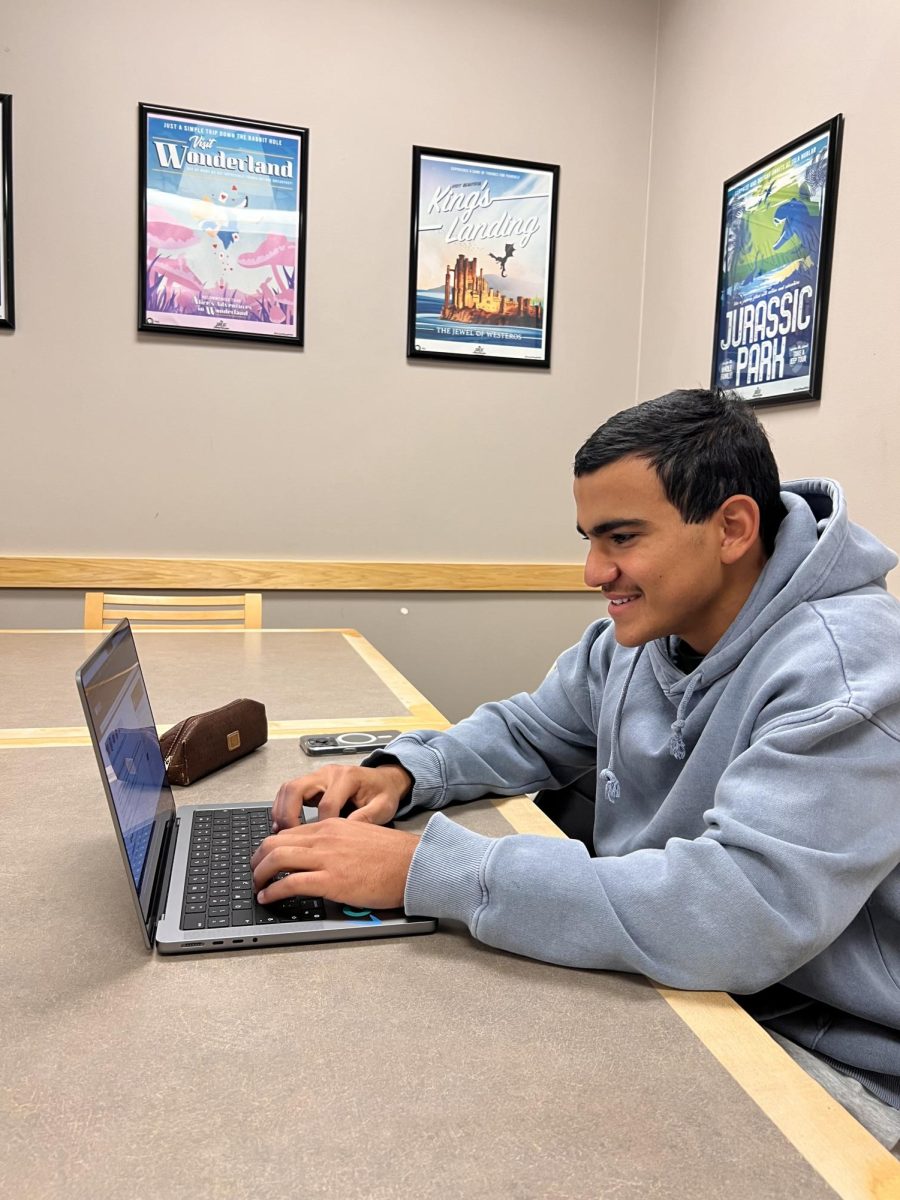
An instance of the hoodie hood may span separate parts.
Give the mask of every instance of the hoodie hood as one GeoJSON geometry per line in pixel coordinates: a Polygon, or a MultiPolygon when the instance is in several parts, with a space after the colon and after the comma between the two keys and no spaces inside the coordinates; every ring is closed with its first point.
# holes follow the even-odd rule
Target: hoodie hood
{"type": "MultiPolygon", "coordinates": [[[[695,670],[685,675],[673,664],[670,652],[670,638],[658,639],[649,645],[649,660],[660,687],[676,708],[667,750],[675,759],[683,760],[687,753],[682,733],[695,695],[736,669],[755,643],[772,627],[798,605],[870,587],[886,590],[885,574],[897,564],[897,556],[870,533],[849,521],[841,485],[830,479],[803,479],[782,484],[781,497],[786,513],[780,525],[773,552],[736,619],[695,670]]],[[[640,647],[617,703],[609,763],[600,774],[607,800],[613,802],[620,796],[620,784],[616,773],[619,733],[628,690],[640,652],[640,647]]]]}
{"type": "Polygon", "coordinates": [[[696,671],[686,678],[671,662],[668,639],[658,639],[649,648],[654,671],[663,690],[672,698],[682,695],[699,671],[706,686],[733,670],[764,633],[800,604],[870,587],[886,590],[885,575],[898,563],[898,556],[870,533],[849,521],[843,490],[834,480],[810,478],[782,483],[781,496],[786,512],[777,535],[773,555],[767,562],[743,608],[718,643],[709,651],[696,671]]]}

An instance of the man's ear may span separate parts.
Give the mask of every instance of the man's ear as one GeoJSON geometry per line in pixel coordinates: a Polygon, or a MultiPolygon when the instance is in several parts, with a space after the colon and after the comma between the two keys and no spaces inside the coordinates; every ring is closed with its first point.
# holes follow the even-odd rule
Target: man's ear
{"type": "Polygon", "coordinates": [[[760,514],[757,502],[749,496],[738,493],[725,501],[719,511],[721,533],[720,552],[721,561],[725,564],[735,564],[750,551],[759,547],[760,514]]]}

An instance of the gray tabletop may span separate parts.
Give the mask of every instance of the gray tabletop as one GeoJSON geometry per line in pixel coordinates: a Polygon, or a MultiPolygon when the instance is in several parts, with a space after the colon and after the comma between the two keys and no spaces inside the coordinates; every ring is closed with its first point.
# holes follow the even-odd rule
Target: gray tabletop
{"type": "MultiPolygon", "coordinates": [[[[145,951],[91,747],[33,744],[0,748],[0,986],[4,1035],[0,1049],[0,1190],[30,1198],[303,1196],[340,1198],[677,1197],[761,1200],[834,1196],[823,1175],[848,1198],[895,1195],[896,1163],[833,1105],[726,996],[661,992],[639,977],[561,969],[491,950],[450,922],[429,936],[164,958],[145,951]],[[738,1041],[757,1046],[748,1066],[723,1068],[738,1041]],[[785,1090],[777,1128],[736,1081],[735,1074],[771,1113],[785,1090]],[[784,1110],[801,1116],[786,1139],[784,1110]],[[702,1028],[685,1008],[701,1010],[702,1028]]],[[[162,724],[241,694],[265,700],[271,719],[342,713],[436,712],[376,654],[365,659],[339,633],[147,635],[138,639],[157,720],[162,724]]],[[[0,636],[0,728],[75,725],[73,669],[98,639],[96,634],[0,636]]],[[[295,737],[283,737],[175,796],[178,803],[269,802],[282,780],[320,765],[302,756],[295,737]]],[[[451,817],[490,837],[548,825],[525,800],[500,811],[488,800],[450,810],[451,817]]]]}
{"type": "MultiPolygon", "coordinates": [[[[564,970],[493,951],[452,924],[424,937],[168,958],[145,952],[91,750],[76,748],[3,750],[2,992],[3,1000],[1,1189],[8,1195],[73,1198],[302,1196],[307,1197],[649,1197],[812,1198],[834,1194],[647,983],[635,977],[564,970]]],[[[282,739],[176,796],[179,803],[268,800],[282,780],[311,767],[293,743],[282,739]]],[[[501,815],[486,801],[452,811],[455,818],[489,836],[509,831],[501,815]]]]}
{"type": "MultiPolygon", "coordinates": [[[[408,709],[339,631],[266,631],[254,632],[135,632],[136,641],[156,722],[167,726],[190,714],[219,706],[241,695],[263,701],[270,721],[406,716],[408,709]]],[[[74,683],[75,670],[104,635],[94,631],[22,632],[0,634],[0,729],[82,726],[84,722],[74,683]]]]}

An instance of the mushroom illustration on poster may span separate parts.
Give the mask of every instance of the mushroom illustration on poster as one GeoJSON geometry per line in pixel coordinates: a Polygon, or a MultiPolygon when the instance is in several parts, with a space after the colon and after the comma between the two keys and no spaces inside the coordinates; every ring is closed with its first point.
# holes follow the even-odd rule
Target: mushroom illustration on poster
{"type": "Polygon", "coordinates": [[[308,130],[301,128],[140,104],[139,330],[282,342],[303,346],[305,224],[308,130]]]}

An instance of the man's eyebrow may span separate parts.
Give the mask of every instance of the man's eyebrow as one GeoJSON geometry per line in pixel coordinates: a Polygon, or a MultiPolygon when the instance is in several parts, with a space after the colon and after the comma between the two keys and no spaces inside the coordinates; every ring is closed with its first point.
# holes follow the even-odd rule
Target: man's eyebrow
{"type": "Polygon", "coordinates": [[[582,536],[601,537],[615,530],[623,528],[636,529],[644,529],[648,527],[648,522],[641,519],[617,518],[595,525],[587,535],[580,525],[576,525],[577,532],[582,536]]]}

